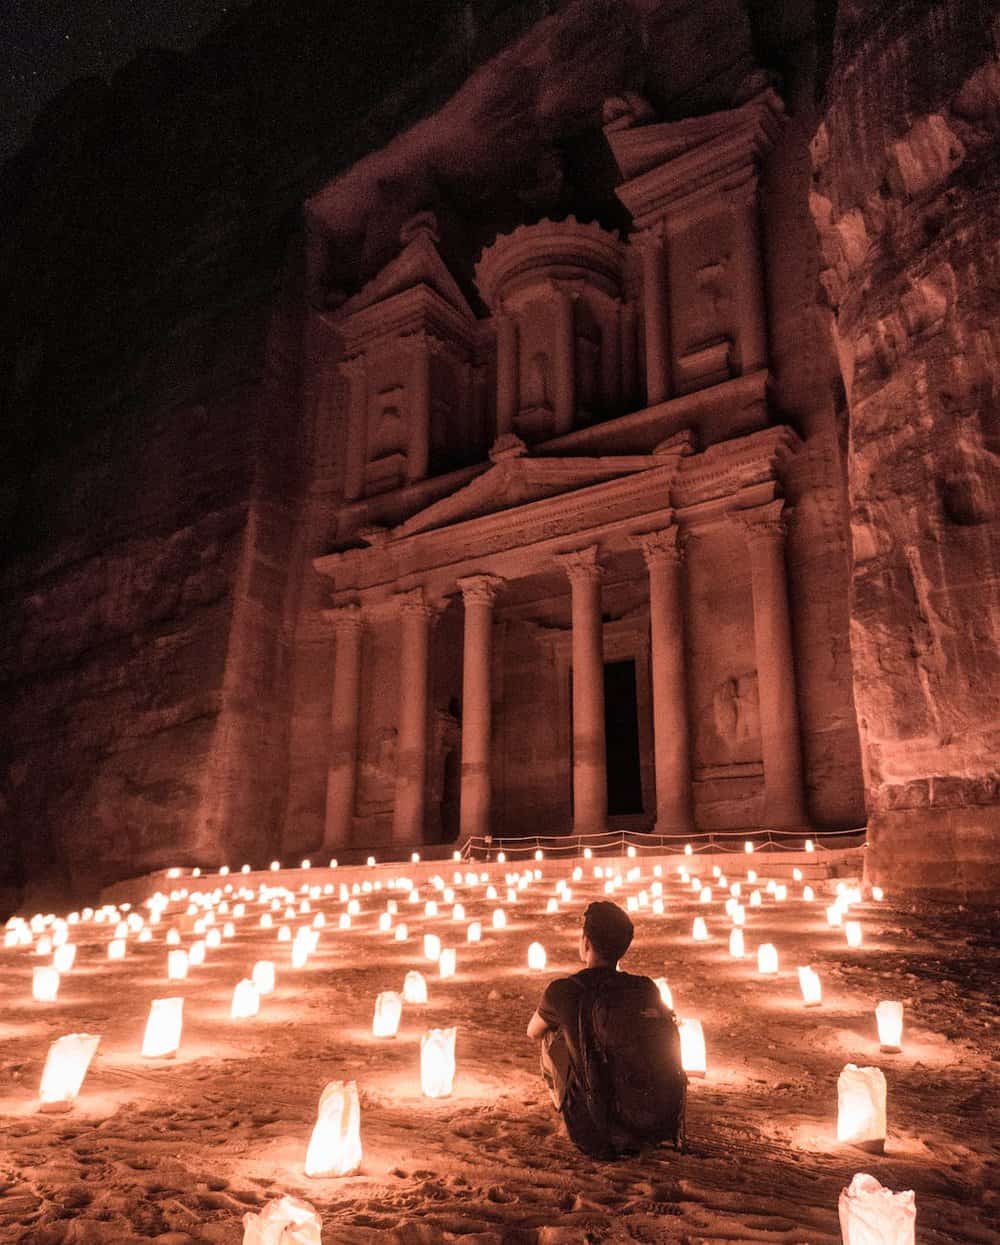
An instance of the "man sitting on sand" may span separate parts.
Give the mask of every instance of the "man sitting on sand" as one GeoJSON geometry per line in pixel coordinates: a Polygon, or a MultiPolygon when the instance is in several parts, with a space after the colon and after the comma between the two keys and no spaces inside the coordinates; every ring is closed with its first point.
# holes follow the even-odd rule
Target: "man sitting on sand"
{"type": "Polygon", "coordinates": [[[651,978],[619,972],[618,963],[632,943],[635,928],[625,910],[610,901],[591,902],[584,915],[578,954],[586,967],[572,976],[551,981],[526,1029],[530,1039],[541,1039],[541,1069],[554,1104],[561,1113],[571,1140],[584,1152],[603,1159],[638,1150],[643,1145],[671,1139],[679,1146],[682,1141],[686,1078],[681,1067],[679,1038],[675,1018],[663,1003],[658,989],[651,978]]]}

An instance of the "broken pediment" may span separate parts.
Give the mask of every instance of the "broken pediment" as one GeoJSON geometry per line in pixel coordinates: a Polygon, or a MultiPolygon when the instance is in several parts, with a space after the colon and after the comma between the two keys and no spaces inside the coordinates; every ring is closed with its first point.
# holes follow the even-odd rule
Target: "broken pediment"
{"type": "Polygon", "coordinates": [[[401,231],[402,251],[354,295],[343,303],[336,312],[336,319],[344,320],[387,302],[398,295],[422,288],[431,291],[463,319],[474,320],[474,314],[459,286],[442,259],[436,245],[438,238],[432,213],[422,213],[406,223],[401,231]]]}
{"type": "Polygon", "coordinates": [[[600,483],[664,466],[664,457],[641,455],[596,458],[537,459],[521,456],[501,457],[485,472],[458,491],[418,512],[394,530],[393,536],[399,538],[437,529],[562,495],[567,495],[600,483]]]}

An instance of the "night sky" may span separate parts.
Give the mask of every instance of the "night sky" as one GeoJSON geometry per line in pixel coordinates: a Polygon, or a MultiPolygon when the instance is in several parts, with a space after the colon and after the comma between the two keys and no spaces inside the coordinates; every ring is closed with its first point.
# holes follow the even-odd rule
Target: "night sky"
{"type": "Polygon", "coordinates": [[[184,51],[192,49],[226,11],[244,6],[237,0],[0,0],[0,162],[26,143],[35,117],[48,100],[77,78],[96,75],[107,79],[142,47],[159,46],[184,51]]]}

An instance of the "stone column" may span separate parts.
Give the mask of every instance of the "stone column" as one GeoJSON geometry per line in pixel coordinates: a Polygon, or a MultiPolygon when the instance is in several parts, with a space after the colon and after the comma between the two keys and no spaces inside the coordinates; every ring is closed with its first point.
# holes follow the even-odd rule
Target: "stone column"
{"type": "Polygon", "coordinates": [[[653,405],[667,399],[671,392],[670,365],[670,334],[664,233],[662,225],[642,231],[636,237],[642,258],[643,272],[643,306],[644,310],[647,404],[653,405]]]}
{"type": "Polygon", "coordinates": [[[611,314],[601,321],[601,388],[603,400],[606,410],[613,411],[619,406],[622,397],[620,348],[621,342],[621,300],[615,298],[611,314]]]}
{"type": "Polygon", "coordinates": [[[631,303],[623,300],[619,305],[619,324],[621,367],[621,403],[624,409],[630,410],[636,397],[636,338],[635,311],[631,303]]]}
{"type": "Polygon", "coordinates": [[[555,299],[554,412],[554,435],[562,435],[572,430],[575,417],[576,396],[575,387],[576,359],[575,316],[574,306],[576,294],[561,283],[554,283],[555,299]]]}
{"type": "Polygon", "coordinates": [[[504,580],[492,575],[474,575],[457,580],[463,596],[465,614],[464,625],[460,823],[462,837],[482,837],[490,833],[491,798],[491,690],[493,605],[504,580]]]}
{"type": "Polygon", "coordinates": [[[784,500],[778,499],[761,506],[731,512],[731,518],[745,534],[749,550],[751,569],[762,755],[765,787],[765,825],[769,828],[804,828],[808,823],[805,805],[796,683],[784,553],[785,524],[783,514],[784,500]]]}
{"type": "Polygon", "coordinates": [[[324,849],[340,849],[350,844],[354,810],[359,726],[360,682],[363,633],[363,616],[359,606],[350,605],[322,612],[332,626],[336,643],[333,692],[331,707],[331,729],[326,800],[324,849]]]}
{"type": "Polygon", "coordinates": [[[412,848],[423,843],[426,804],[426,781],[428,734],[429,648],[432,621],[436,612],[420,589],[398,595],[400,631],[399,701],[395,795],[392,842],[394,847],[412,848]]]}
{"type": "Polygon", "coordinates": [[[693,827],[692,804],[692,784],[686,680],[682,556],[678,526],[673,526],[637,537],[648,570],[654,731],[654,751],[657,811],[656,831],[663,834],[688,833],[693,827]]]}
{"type": "Polygon", "coordinates": [[[497,337],[497,392],[496,437],[512,433],[514,429],[514,420],[518,410],[519,401],[518,336],[516,322],[510,314],[501,310],[496,313],[497,337]]]}
{"type": "Polygon", "coordinates": [[[412,353],[411,363],[412,378],[408,400],[409,421],[406,468],[406,481],[413,482],[426,478],[428,472],[431,416],[431,337],[426,331],[418,331],[407,337],[412,353]]]}
{"type": "Polygon", "coordinates": [[[345,471],[344,492],[346,500],[354,500],[361,496],[364,488],[364,476],[367,454],[367,369],[364,353],[341,361],[340,368],[348,381],[350,390],[347,443],[345,450],[345,471]]]}
{"type": "Polygon", "coordinates": [[[579,833],[603,832],[607,827],[607,792],[602,618],[601,607],[601,574],[597,545],[558,556],[570,580],[572,599],[572,648],[574,832],[579,833]]]}
{"type": "Polygon", "coordinates": [[[731,287],[736,311],[740,372],[745,375],[766,367],[768,362],[766,303],[760,239],[760,225],[757,186],[755,178],[732,204],[734,269],[731,287]]]}

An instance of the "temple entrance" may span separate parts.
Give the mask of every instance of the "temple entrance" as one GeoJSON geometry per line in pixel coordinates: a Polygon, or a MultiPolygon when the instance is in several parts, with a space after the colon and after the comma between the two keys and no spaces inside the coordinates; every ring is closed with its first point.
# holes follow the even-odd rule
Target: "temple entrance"
{"type": "Polygon", "coordinates": [[[604,667],[605,729],[607,767],[607,811],[609,816],[639,814],[643,812],[640,759],[638,709],[635,659],[627,659],[606,663],[604,667]]]}

